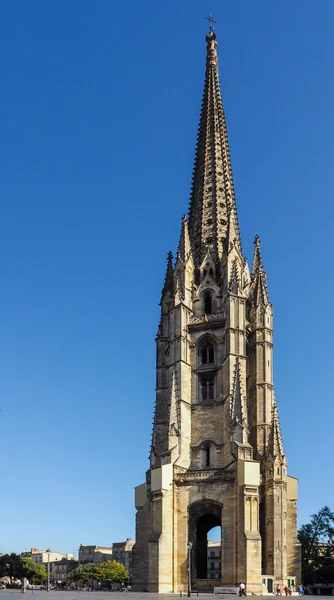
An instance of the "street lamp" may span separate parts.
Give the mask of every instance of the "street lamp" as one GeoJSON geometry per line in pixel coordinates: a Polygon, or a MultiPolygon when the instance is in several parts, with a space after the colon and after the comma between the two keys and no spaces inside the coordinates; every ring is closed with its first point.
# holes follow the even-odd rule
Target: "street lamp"
{"type": "Polygon", "coordinates": [[[190,599],[191,595],[191,557],[192,547],[193,545],[191,541],[189,541],[187,545],[188,549],[188,593],[187,595],[190,599]]]}
{"type": "Polygon", "coordinates": [[[49,549],[47,549],[46,552],[48,556],[47,574],[47,592],[51,591],[50,590],[50,556],[51,550],[49,549]]]}

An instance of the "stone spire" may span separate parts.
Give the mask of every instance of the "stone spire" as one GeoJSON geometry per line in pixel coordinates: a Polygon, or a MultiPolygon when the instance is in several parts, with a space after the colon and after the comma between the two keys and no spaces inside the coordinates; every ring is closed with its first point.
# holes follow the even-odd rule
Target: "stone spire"
{"type": "Polygon", "coordinates": [[[259,235],[256,235],[254,241],[254,253],[252,271],[252,277],[254,277],[258,274],[260,273],[264,273],[264,271],[261,253],[260,244],[260,240],[259,235]]]}
{"type": "Polygon", "coordinates": [[[272,419],[271,428],[268,441],[267,454],[274,458],[278,457],[281,459],[285,458],[285,455],[282,438],[280,427],[277,405],[275,397],[274,399],[272,411],[272,419]]]}
{"type": "Polygon", "coordinates": [[[161,302],[161,315],[156,343],[156,390],[149,470],[136,490],[136,543],[133,550],[133,591],[146,590],[153,593],[185,592],[189,587],[189,548],[192,547],[192,579],[201,582],[201,591],[212,591],[207,562],[207,532],[213,525],[222,525],[223,533],[219,585],[228,587],[243,580],[249,594],[262,594],[264,577],[275,586],[293,577],[296,585],[300,583],[300,550],[297,538],[297,480],[288,476],[273,385],[273,311],[269,299],[259,237],[255,239],[252,274],[242,252],[230,162],[226,125],[219,85],[216,35],[213,29],[213,19],[209,16],[210,30],[207,36],[206,74],[195,161],[194,175],[188,219],[184,216],[175,261],[169,252],[161,302]]]}
{"type": "Polygon", "coordinates": [[[167,257],[167,265],[165,278],[164,285],[162,290],[162,294],[161,301],[167,293],[168,291],[172,296],[173,292],[173,255],[171,251],[169,251],[167,257]]]}
{"type": "Polygon", "coordinates": [[[230,401],[230,410],[231,428],[232,438],[239,443],[248,443],[248,428],[247,405],[246,399],[242,389],[240,360],[237,356],[234,371],[232,393],[230,401]]]}
{"type": "Polygon", "coordinates": [[[263,263],[261,254],[260,243],[260,239],[258,235],[255,236],[254,245],[255,245],[254,252],[252,271],[251,280],[252,278],[252,296],[255,306],[266,306],[270,303],[266,279],[266,274],[263,267],[263,263]]]}
{"type": "Polygon", "coordinates": [[[220,259],[223,253],[224,242],[227,234],[228,222],[232,219],[235,230],[235,242],[241,250],[240,234],[238,223],[229,148],[226,123],[219,82],[216,34],[212,29],[206,38],[207,48],[205,82],[197,141],[189,215],[189,232],[194,261],[196,266],[200,264],[204,257],[208,246],[215,260],[220,259]]]}
{"type": "MultiPolygon", "coordinates": [[[[169,437],[178,436],[180,435],[180,414],[178,394],[177,377],[174,369],[171,373],[171,387],[170,392],[169,415],[169,437]]],[[[169,438],[169,446],[170,448],[174,446],[173,442],[169,438]]]]}
{"type": "Polygon", "coordinates": [[[241,258],[242,256],[242,251],[238,224],[236,208],[234,204],[234,206],[229,213],[229,215],[226,233],[225,242],[224,244],[226,253],[229,254],[234,247],[238,248],[241,258]]]}
{"type": "Polygon", "coordinates": [[[247,406],[243,391],[242,392],[241,378],[240,363],[240,359],[241,358],[237,357],[234,370],[233,381],[232,393],[230,403],[230,414],[231,420],[233,424],[238,423],[244,425],[248,425],[247,412],[247,406]]]}
{"type": "Polygon", "coordinates": [[[191,255],[191,247],[188,226],[188,222],[185,214],[182,219],[182,225],[181,234],[179,242],[177,254],[178,259],[179,257],[184,264],[191,255]]]}

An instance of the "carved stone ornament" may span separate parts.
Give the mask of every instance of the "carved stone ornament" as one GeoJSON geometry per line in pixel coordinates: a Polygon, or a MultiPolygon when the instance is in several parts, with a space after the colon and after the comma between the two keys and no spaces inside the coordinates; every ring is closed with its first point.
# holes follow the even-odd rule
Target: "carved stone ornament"
{"type": "Polygon", "coordinates": [[[198,472],[194,471],[182,473],[176,476],[176,483],[182,485],[186,485],[190,483],[197,482],[214,482],[219,481],[233,483],[235,480],[235,475],[234,471],[218,470],[209,470],[205,471],[200,471],[198,472]]]}

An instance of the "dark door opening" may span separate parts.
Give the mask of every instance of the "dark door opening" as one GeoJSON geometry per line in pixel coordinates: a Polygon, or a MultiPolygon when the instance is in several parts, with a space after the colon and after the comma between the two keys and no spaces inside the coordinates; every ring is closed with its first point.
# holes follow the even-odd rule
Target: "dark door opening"
{"type": "Polygon", "coordinates": [[[214,515],[210,514],[206,514],[201,517],[197,520],[196,551],[196,564],[197,578],[202,579],[208,579],[208,532],[214,528],[219,527],[220,529],[220,521],[214,515]]]}

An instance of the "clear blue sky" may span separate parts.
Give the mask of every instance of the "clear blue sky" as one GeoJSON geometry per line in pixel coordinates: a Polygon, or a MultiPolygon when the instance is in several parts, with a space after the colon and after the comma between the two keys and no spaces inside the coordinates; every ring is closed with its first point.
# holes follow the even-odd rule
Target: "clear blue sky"
{"type": "Polygon", "coordinates": [[[233,168],[244,251],[251,260],[254,235],[259,233],[275,317],[275,383],[290,474],[300,478],[299,523],[325,504],[333,505],[334,487],[331,461],[333,433],[333,281],[332,277],[333,201],[334,77],[334,0],[254,1],[247,0],[87,1],[4,0],[0,7],[1,107],[0,164],[0,266],[1,306],[0,367],[1,536],[0,551],[23,551],[33,546],[71,553],[82,543],[107,545],[134,535],[133,487],[143,482],[148,461],[155,383],[155,338],[159,316],[159,302],[167,251],[176,248],[182,214],[187,210],[204,75],[206,22],[203,17],[211,12],[217,21],[221,81],[229,132],[233,168]]]}

